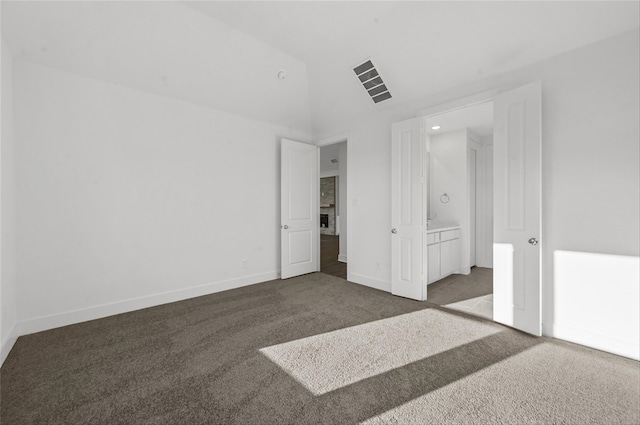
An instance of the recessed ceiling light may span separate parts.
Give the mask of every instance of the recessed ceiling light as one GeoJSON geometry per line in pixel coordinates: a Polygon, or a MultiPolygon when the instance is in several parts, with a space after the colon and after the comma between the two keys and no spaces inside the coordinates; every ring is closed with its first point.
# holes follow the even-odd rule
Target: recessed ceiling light
{"type": "Polygon", "coordinates": [[[436,125],[432,127],[432,130],[439,130],[441,127],[438,125],[436,125]]]}

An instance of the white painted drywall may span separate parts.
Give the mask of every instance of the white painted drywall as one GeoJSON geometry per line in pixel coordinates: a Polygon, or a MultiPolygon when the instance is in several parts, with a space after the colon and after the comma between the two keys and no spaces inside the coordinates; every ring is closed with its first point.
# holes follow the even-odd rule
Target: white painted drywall
{"type": "MultiPolygon", "coordinates": [[[[569,293],[581,291],[580,275],[568,273],[561,283],[554,280],[554,251],[559,250],[633,256],[640,255],[640,192],[638,127],[639,105],[639,34],[637,29],[532,66],[450,90],[428,98],[392,107],[381,106],[380,111],[369,116],[334,128],[325,128],[313,138],[320,139],[349,132],[350,158],[350,227],[351,237],[349,277],[352,281],[390,291],[390,163],[391,123],[415,116],[416,111],[492,89],[516,87],[534,80],[541,80],[543,101],[542,156],[542,226],[543,332],[553,336],[554,311],[577,308],[586,314],[597,312],[604,330],[617,324],[608,318],[619,315],[619,304],[601,304],[596,293],[575,306],[567,299],[555,300],[553,294],[559,284],[569,293]],[[376,269],[376,261],[381,261],[381,270],[376,269]]],[[[624,297],[629,291],[629,280],[601,281],[599,288],[624,297]]],[[[590,335],[589,327],[577,331],[575,341],[590,346],[589,338],[578,338],[577,334],[590,335]]],[[[621,337],[633,344],[634,338],[629,327],[621,337]]],[[[624,306],[632,313],[639,308],[636,300],[624,306]]]]}
{"type": "Polygon", "coordinates": [[[13,117],[13,63],[10,50],[2,39],[1,52],[1,113],[0,124],[1,128],[0,169],[1,194],[0,199],[0,338],[0,366],[11,349],[17,338],[14,331],[17,320],[16,240],[15,227],[16,222],[15,191],[14,142],[13,117]]]}
{"type": "Polygon", "coordinates": [[[553,335],[636,359],[640,359],[640,309],[638,309],[640,273],[640,257],[557,250],[554,253],[554,285],[553,294],[556,306],[554,310],[553,335]],[[597,299],[598,306],[590,309],[584,306],[593,306],[597,299]],[[608,291],[607,286],[616,288],[608,291]]]}
{"type": "Polygon", "coordinates": [[[431,179],[431,218],[435,220],[454,221],[460,225],[460,267],[457,273],[470,274],[470,248],[468,198],[468,163],[467,158],[468,142],[467,129],[434,135],[430,136],[431,179]],[[442,197],[446,192],[449,201],[444,204],[442,197]]]}
{"type": "Polygon", "coordinates": [[[106,83],[16,59],[14,70],[18,228],[19,316],[21,333],[25,333],[275,278],[279,269],[279,175],[279,145],[281,137],[309,141],[308,134],[187,103],[182,101],[106,83]]]}

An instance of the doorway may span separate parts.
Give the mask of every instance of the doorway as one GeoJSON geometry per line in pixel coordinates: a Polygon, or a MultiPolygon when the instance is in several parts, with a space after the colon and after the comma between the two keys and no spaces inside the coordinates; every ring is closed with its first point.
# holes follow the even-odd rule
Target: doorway
{"type": "Polygon", "coordinates": [[[435,149],[435,138],[427,135],[428,129],[441,130],[441,124],[426,124],[429,118],[450,115],[456,111],[467,111],[473,106],[493,102],[493,169],[493,250],[493,320],[537,336],[542,334],[541,309],[541,251],[539,243],[541,228],[541,161],[542,109],[540,80],[499,92],[481,93],[418,113],[419,117],[392,123],[391,188],[391,272],[391,294],[418,300],[427,300],[427,285],[444,278],[457,270],[464,275],[470,274],[469,225],[467,165],[467,129],[463,131],[463,143],[438,143],[446,149],[440,158],[444,163],[458,157],[450,152],[462,152],[463,158],[451,171],[442,173],[443,179],[456,188],[456,192],[446,192],[426,173],[428,169],[433,177],[439,164],[435,149]],[[451,221],[457,210],[460,222],[451,221]],[[430,206],[426,201],[426,193],[430,193],[430,206]],[[425,190],[429,183],[433,186],[430,191],[425,190]],[[426,158],[434,159],[427,166],[426,158]]]}
{"type": "Polygon", "coordinates": [[[319,184],[320,190],[319,215],[320,231],[320,271],[327,274],[341,278],[347,279],[347,222],[346,218],[347,204],[347,141],[320,146],[320,180],[319,184]]]}
{"type": "MultiPolygon", "coordinates": [[[[487,102],[424,118],[430,162],[429,173],[428,228],[436,228],[440,225],[458,229],[459,239],[447,243],[447,256],[458,256],[452,267],[450,259],[447,273],[442,265],[440,276],[430,281],[427,287],[428,300],[438,305],[493,320],[493,267],[491,255],[493,242],[492,233],[493,214],[492,207],[492,188],[493,102],[487,102]],[[452,253],[453,248],[458,249],[457,253],[452,253]]],[[[429,255],[429,271],[439,270],[438,265],[430,264],[434,261],[442,262],[444,255],[429,255]]],[[[446,247],[444,242],[436,243],[428,246],[430,254],[446,247]]]]}

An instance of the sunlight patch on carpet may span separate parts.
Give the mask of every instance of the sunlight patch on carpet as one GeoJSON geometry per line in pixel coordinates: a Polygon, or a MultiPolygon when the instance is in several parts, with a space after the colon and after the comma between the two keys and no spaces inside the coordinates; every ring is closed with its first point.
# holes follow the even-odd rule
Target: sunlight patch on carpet
{"type": "Polygon", "coordinates": [[[320,395],[429,357],[436,354],[500,332],[500,328],[495,325],[461,317],[437,309],[427,309],[415,312],[363,324],[260,349],[261,353],[271,360],[315,395],[320,395]]]}

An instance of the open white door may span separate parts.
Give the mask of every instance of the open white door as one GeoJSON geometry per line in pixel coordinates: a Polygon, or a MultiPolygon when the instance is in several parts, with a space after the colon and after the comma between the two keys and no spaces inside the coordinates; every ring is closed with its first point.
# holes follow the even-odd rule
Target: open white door
{"type": "Polygon", "coordinates": [[[281,139],[281,275],[283,279],[317,271],[319,270],[319,211],[318,147],[286,139],[281,139]]]}
{"type": "Polygon", "coordinates": [[[494,108],[494,303],[493,317],[495,321],[535,335],[541,335],[541,310],[540,255],[541,187],[540,159],[541,155],[541,87],[539,81],[499,94],[495,99],[494,108]]]}
{"type": "Polygon", "coordinates": [[[392,294],[421,301],[427,299],[426,259],[425,244],[426,220],[426,179],[424,175],[426,168],[426,146],[420,130],[420,120],[416,118],[392,124],[392,151],[391,180],[392,258],[391,262],[392,282],[392,294]]]}

